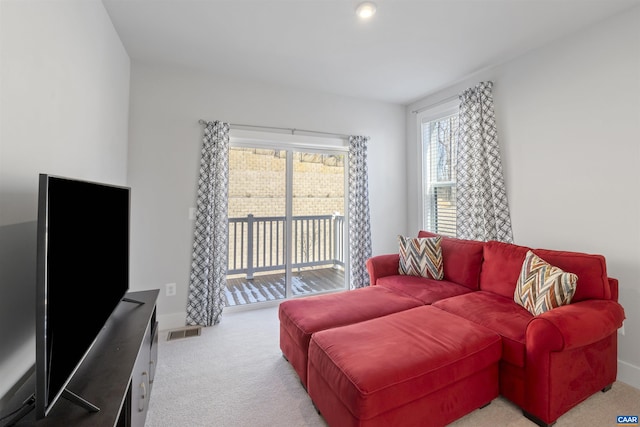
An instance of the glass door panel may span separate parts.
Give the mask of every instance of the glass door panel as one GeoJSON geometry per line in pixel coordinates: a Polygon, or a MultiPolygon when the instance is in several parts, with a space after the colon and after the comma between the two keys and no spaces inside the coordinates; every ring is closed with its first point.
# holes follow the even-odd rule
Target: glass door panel
{"type": "Polygon", "coordinates": [[[344,260],[343,244],[344,240],[345,185],[344,154],[335,154],[304,152],[295,151],[293,155],[292,170],[292,205],[291,232],[292,236],[291,273],[291,296],[306,295],[345,289],[344,260]]]}
{"type": "Polygon", "coordinates": [[[286,208],[287,204],[286,185],[286,151],[254,148],[231,147],[229,154],[229,205],[228,209],[229,225],[229,249],[227,283],[225,294],[228,306],[236,306],[284,299],[287,295],[285,275],[287,268],[286,245],[286,208]]]}

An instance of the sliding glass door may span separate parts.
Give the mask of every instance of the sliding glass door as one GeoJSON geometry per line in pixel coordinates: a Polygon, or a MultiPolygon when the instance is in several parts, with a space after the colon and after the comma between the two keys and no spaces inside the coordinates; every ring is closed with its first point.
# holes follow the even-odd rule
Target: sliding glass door
{"type": "Polygon", "coordinates": [[[245,146],[233,146],[230,151],[229,222],[229,258],[226,297],[228,306],[237,306],[281,300],[292,296],[309,295],[345,289],[344,237],[345,233],[345,153],[316,150],[281,149],[245,146]]]}
{"type": "Polygon", "coordinates": [[[292,181],[291,254],[291,295],[305,295],[345,288],[344,272],[345,188],[345,155],[293,151],[292,156],[292,181]]]}

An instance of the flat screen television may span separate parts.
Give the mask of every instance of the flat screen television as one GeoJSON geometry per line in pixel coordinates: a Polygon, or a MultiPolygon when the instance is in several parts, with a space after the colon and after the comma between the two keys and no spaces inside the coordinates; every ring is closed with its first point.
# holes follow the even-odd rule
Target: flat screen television
{"type": "Polygon", "coordinates": [[[64,395],[72,400],[78,396],[66,388],[70,380],[86,356],[106,322],[129,288],[130,188],[41,174],[39,180],[37,235],[36,385],[35,401],[36,419],[44,418],[59,398],[64,395]]]}

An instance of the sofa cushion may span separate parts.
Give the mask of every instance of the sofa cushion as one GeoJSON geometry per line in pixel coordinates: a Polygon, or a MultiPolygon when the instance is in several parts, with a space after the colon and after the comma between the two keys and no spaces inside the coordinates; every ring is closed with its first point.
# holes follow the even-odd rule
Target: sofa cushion
{"type": "Polygon", "coordinates": [[[536,255],[532,251],[528,251],[519,276],[514,295],[514,301],[525,308],[534,315],[538,315],[557,307],[570,303],[576,289],[577,276],[552,265],[536,255]]]}
{"type": "MultiPolygon", "coordinates": [[[[479,282],[483,259],[483,254],[484,242],[460,239],[442,236],[442,241],[443,275],[444,279],[464,286],[472,290],[479,290],[479,282]]],[[[435,237],[440,235],[425,231],[420,231],[417,237],[435,237]]]]}
{"type": "Polygon", "coordinates": [[[313,333],[323,330],[359,322],[416,307],[422,306],[421,301],[379,286],[370,286],[349,291],[304,297],[285,301],[280,304],[278,313],[280,321],[280,347],[283,353],[298,374],[302,383],[306,386],[307,380],[307,359],[309,342],[313,333]]]}
{"type": "MultiPolygon", "coordinates": [[[[576,302],[592,299],[611,299],[611,291],[607,275],[605,258],[601,255],[587,254],[578,252],[560,251],[544,249],[532,249],[535,254],[549,263],[565,271],[576,274],[578,278],[575,294],[571,301],[576,302]]],[[[493,292],[510,298],[514,295],[515,288],[526,253],[531,249],[527,247],[494,241],[484,243],[484,260],[480,277],[480,290],[493,292]]],[[[443,247],[443,259],[446,254],[443,247]]],[[[445,278],[446,276],[446,263],[445,265],[445,278]]]]}
{"type": "Polygon", "coordinates": [[[471,321],[484,326],[502,336],[503,360],[513,365],[524,367],[526,358],[525,335],[527,327],[533,316],[525,309],[514,302],[512,297],[507,298],[490,292],[478,291],[435,302],[433,306],[471,321]]]}
{"type": "Polygon", "coordinates": [[[382,277],[377,280],[377,286],[385,288],[401,295],[409,296],[418,300],[425,304],[429,304],[442,299],[465,294],[471,292],[470,288],[445,280],[437,280],[414,276],[395,275],[382,277]]]}
{"type": "Polygon", "coordinates": [[[399,265],[398,272],[402,275],[409,275],[433,278],[439,280],[443,279],[443,271],[441,241],[441,237],[427,238],[415,238],[398,236],[399,244],[399,265]]]}
{"type": "Polygon", "coordinates": [[[526,254],[530,249],[526,247],[495,241],[489,241],[484,244],[484,249],[483,253],[484,259],[480,276],[480,289],[506,297],[512,300],[517,282],[526,254]]]}
{"type": "Polygon", "coordinates": [[[606,261],[603,255],[588,254],[577,252],[560,251],[544,249],[533,249],[534,253],[549,263],[566,271],[576,274],[578,279],[577,281],[575,294],[572,299],[572,303],[591,299],[611,299],[611,290],[607,276],[606,261]]]}
{"type": "Polygon", "coordinates": [[[279,319],[286,329],[290,330],[294,338],[299,341],[308,343],[312,333],[322,330],[358,322],[423,305],[417,300],[381,287],[376,286],[360,288],[353,290],[322,295],[317,295],[283,301],[279,306],[279,319]]]}
{"type": "MultiPolygon", "coordinates": [[[[458,317],[429,306],[425,306],[356,324],[318,332],[312,336],[309,349],[309,372],[319,372],[332,391],[359,422],[350,425],[399,425],[395,423],[367,423],[368,420],[435,392],[451,393],[447,386],[467,379],[491,366],[495,366],[500,358],[500,337],[493,332],[458,317]]],[[[494,388],[493,394],[497,396],[497,369],[483,382],[484,388],[494,388]]],[[[309,388],[310,398],[323,401],[323,396],[315,391],[314,375],[310,377],[309,388]]],[[[446,405],[452,406],[466,402],[469,396],[457,395],[450,398],[446,405]]],[[[412,421],[411,425],[436,425],[428,423],[412,421]]],[[[473,394],[481,392],[471,387],[466,392],[473,394]]]]}

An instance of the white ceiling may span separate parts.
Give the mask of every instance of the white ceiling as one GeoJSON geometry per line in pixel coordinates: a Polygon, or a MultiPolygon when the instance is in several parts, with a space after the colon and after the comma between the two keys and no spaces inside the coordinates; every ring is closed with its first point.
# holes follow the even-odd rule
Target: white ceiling
{"type": "Polygon", "coordinates": [[[507,60],[639,4],[638,0],[377,0],[378,11],[371,20],[364,22],[355,17],[356,0],[102,0],[131,58],[147,62],[179,65],[242,78],[362,98],[405,104],[439,90],[473,73],[507,60]]]}

